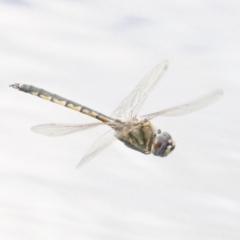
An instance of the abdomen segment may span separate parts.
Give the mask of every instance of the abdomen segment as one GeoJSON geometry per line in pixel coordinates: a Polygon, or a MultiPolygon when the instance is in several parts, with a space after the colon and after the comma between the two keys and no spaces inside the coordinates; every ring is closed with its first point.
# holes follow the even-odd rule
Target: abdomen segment
{"type": "Polygon", "coordinates": [[[72,101],[62,97],[56,94],[54,94],[43,89],[38,88],[30,85],[15,83],[17,84],[9,85],[12,87],[21,91],[37,96],[41,98],[55,103],[66,107],[71,109],[82,113],[97,119],[103,122],[108,122],[113,121],[115,120],[111,118],[91,109],[72,101]]]}

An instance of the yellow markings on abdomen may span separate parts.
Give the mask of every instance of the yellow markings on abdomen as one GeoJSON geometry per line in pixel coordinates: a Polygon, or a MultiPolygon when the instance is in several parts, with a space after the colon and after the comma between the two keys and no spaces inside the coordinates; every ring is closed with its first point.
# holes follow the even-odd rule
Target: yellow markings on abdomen
{"type": "Polygon", "coordinates": [[[98,115],[97,113],[92,111],[90,114],[91,116],[96,118],[98,115]]]}
{"type": "Polygon", "coordinates": [[[33,95],[36,96],[38,96],[38,92],[29,92],[33,95]]]}
{"type": "Polygon", "coordinates": [[[81,112],[87,115],[95,118],[103,122],[107,122],[115,120],[114,119],[110,117],[108,117],[104,115],[77,103],[69,100],[57,95],[47,91],[43,89],[38,88],[30,85],[26,85],[25,84],[21,85],[16,85],[16,87],[20,90],[24,92],[29,93],[35,96],[37,96],[45,100],[47,100],[66,107],[76,111],[81,112]]]}
{"type": "Polygon", "coordinates": [[[89,109],[83,108],[81,112],[90,116],[96,118],[99,114],[94,111],[93,111],[89,109]]]}
{"type": "Polygon", "coordinates": [[[80,106],[75,106],[72,104],[67,104],[66,107],[67,107],[80,112],[80,111],[82,107],[80,106]]]}
{"type": "Polygon", "coordinates": [[[89,110],[84,108],[84,110],[83,108],[81,112],[85,114],[90,115],[91,111],[89,111],[89,110]]]}
{"type": "Polygon", "coordinates": [[[52,97],[50,96],[48,96],[41,94],[40,93],[39,97],[46,100],[50,101],[52,97]]]}
{"type": "Polygon", "coordinates": [[[101,115],[98,115],[96,118],[103,122],[108,122],[109,120],[101,115]]]}
{"type": "Polygon", "coordinates": [[[64,100],[60,101],[62,100],[58,100],[54,98],[55,99],[52,99],[53,102],[58,104],[61,105],[65,106],[67,101],[64,100]]]}

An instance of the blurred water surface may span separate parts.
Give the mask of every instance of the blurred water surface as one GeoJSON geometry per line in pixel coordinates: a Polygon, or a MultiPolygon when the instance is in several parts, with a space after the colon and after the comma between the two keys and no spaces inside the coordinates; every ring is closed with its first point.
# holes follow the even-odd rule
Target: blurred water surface
{"type": "Polygon", "coordinates": [[[240,152],[239,147],[240,125],[239,102],[240,90],[239,71],[240,53],[240,5],[239,1],[165,1],[87,1],[1,0],[0,5],[0,76],[0,108],[1,112],[0,125],[1,132],[0,139],[0,239],[9,240],[56,239],[60,240],[71,239],[122,239],[154,239],[176,240],[197,239],[238,240],[240,236],[240,152]],[[170,67],[162,82],[156,87],[143,106],[141,113],[146,114],[190,100],[219,86],[225,91],[225,97],[210,107],[190,115],[172,118],[158,118],[153,121],[155,125],[173,136],[177,145],[175,152],[165,159],[142,155],[127,148],[117,141],[87,165],[77,171],[75,166],[96,137],[108,129],[104,127],[59,138],[49,138],[32,133],[29,127],[43,123],[84,123],[95,121],[88,117],[11,89],[7,86],[16,82],[34,85],[56,93],[108,115],[148,71],[164,58],[170,60],[170,67]]]}

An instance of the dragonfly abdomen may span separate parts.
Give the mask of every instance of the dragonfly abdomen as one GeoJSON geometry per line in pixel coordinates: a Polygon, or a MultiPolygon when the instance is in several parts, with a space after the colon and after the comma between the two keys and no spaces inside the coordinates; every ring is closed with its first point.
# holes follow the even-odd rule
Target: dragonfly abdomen
{"type": "Polygon", "coordinates": [[[97,119],[103,122],[109,122],[115,120],[89,108],[77,103],[62,97],[56,94],[50,92],[43,89],[38,88],[34,86],[23,84],[19,84],[17,83],[10,86],[14,87],[12,88],[18,89],[21,91],[37,96],[41,98],[55,103],[66,107],[71,109],[82,113],[97,119]]]}

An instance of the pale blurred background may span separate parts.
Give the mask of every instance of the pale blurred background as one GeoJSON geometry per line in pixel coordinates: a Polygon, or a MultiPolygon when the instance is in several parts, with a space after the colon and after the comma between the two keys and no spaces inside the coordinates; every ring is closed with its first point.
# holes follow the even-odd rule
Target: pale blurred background
{"type": "Polygon", "coordinates": [[[77,239],[92,240],[189,240],[240,240],[240,232],[240,64],[240,1],[234,0],[137,1],[57,0],[0,0],[0,132],[0,240],[73,240],[77,239]],[[89,117],[12,89],[7,86],[16,82],[35,85],[109,115],[123,98],[128,94],[147,72],[163,59],[168,59],[171,67],[144,104],[141,113],[146,114],[188,101],[219,87],[224,90],[225,96],[214,105],[190,115],[172,118],[158,118],[153,121],[157,127],[170,133],[176,141],[176,150],[166,159],[143,155],[127,148],[118,140],[81,169],[76,170],[76,166],[92,142],[109,128],[102,127],[58,138],[49,138],[30,132],[30,126],[46,123],[87,123],[96,121],[89,117]]]}

